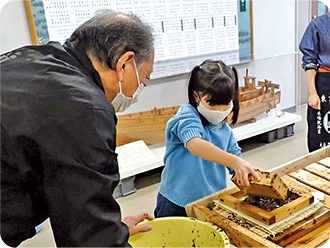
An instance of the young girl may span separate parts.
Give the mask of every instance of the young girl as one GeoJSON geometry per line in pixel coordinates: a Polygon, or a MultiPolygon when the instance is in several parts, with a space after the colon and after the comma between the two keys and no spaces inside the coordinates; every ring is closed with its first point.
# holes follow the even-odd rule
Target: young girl
{"type": "Polygon", "coordinates": [[[226,188],[226,166],[231,174],[235,172],[239,183],[243,186],[249,186],[248,174],[252,174],[258,181],[260,176],[256,173],[258,169],[245,160],[241,159],[241,151],[230,127],[224,120],[232,112],[231,124],[236,123],[239,110],[238,95],[238,82],[236,69],[226,66],[223,62],[206,60],[200,66],[196,66],[191,72],[188,89],[189,104],[182,105],[175,116],[168,121],[166,129],[166,150],[164,158],[165,167],[162,174],[155,212],[155,217],[174,216],[186,216],[185,205],[210,194],[226,188]]]}

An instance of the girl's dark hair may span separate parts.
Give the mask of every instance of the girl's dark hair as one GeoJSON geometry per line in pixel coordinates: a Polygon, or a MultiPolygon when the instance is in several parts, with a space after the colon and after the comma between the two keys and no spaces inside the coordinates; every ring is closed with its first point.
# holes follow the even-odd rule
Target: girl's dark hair
{"type": "Polygon", "coordinates": [[[102,63],[106,63],[110,69],[114,69],[118,60],[125,52],[130,51],[135,52],[135,60],[138,66],[143,61],[150,59],[154,56],[154,41],[151,27],[147,24],[143,22],[134,14],[126,14],[110,10],[100,10],[89,20],[84,23],[76,29],[68,40],[73,44],[83,50],[87,54],[91,54],[97,58],[102,63]]]}
{"type": "MultiPolygon", "coordinates": [[[[239,109],[238,90],[238,78],[236,69],[234,67],[230,67],[221,61],[206,60],[199,66],[195,66],[190,74],[188,89],[188,96],[189,102],[196,110],[198,105],[195,100],[194,93],[195,91],[202,99],[204,96],[208,96],[207,102],[211,105],[228,105],[233,100],[233,106],[231,123],[232,125],[236,123],[238,118],[239,109]]],[[[203,125],[207,125],[208,123],[204,116],[200,115],[203,125]]]]}

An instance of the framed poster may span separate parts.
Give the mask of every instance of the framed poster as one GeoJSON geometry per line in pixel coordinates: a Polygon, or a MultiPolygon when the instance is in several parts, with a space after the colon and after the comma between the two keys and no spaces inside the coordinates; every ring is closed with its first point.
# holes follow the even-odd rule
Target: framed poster
{"type": "Polygon", "coordinates": [[[99,9],[112,9],[127,13],[133,13],[137,15],[144,21],[150,24],[154,30],[155,44],[155,53],[154,70],[151,75],[152,79],[170,76],[189,72],[196,65],[207,59],[221,60],[230,65],[252,61],[252,55],[252,1],[240,0],[226,0],[222,1],[216,0],[30,0],[25,3],[34,44],[44,44],[51,40],[63,43],[79,25],[88,20],[99,9]]]}

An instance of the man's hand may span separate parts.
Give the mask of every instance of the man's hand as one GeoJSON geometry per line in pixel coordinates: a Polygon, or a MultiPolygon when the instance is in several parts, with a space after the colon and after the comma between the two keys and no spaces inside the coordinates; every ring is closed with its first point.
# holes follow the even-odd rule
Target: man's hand
{"type": "Polygon", "coordinates": [[[310,69],[306,71],[308,86],[309,97],[308,101],[308,105],[314,109],[319,110],[321,109],[321,105],[319,96],[318,96],[315,84],[315,79],[317,72],[315,69],[310,69]]]}
{"type": "Polygon", "coordinates": [[[315,93],[316,94],[311,94],[309,95],[308,104],[309,106],[317,110],[320,110],[321,109],[321,105],[319,96],[315,93]]]}
{"type": "Polygon", "coordinates": [[[145,232],[150,231],[152,227],[149,225],[147,225],[137,226],[137,224],[144,220],[152,220],[155,218],[146,213],[142,213],[135,216],[128,216],[122,219],[122,222],[127,225],[127,226],[129,230],[129,235],[132,236],[136,234],[141,232],[145,232]]]}

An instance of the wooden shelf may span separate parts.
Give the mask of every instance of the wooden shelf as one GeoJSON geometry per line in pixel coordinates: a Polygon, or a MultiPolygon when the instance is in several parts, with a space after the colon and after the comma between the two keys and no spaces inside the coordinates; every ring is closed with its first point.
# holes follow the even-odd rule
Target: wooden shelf
{"type": "MultiPolygon", "coordinates": [[[[293,124],[298,122],[302,119],[301,115],[285,112],[281,117],[277,117],[274,108],[270,112],[260,115],[255,118],[257,122],[251,123],[240,123],[236,125],[233,129],[233,131],[238,141],[242,140],[261,134],[293,124]]],[[[276,113],[279,114],[281,113],[276,113]]]]}

